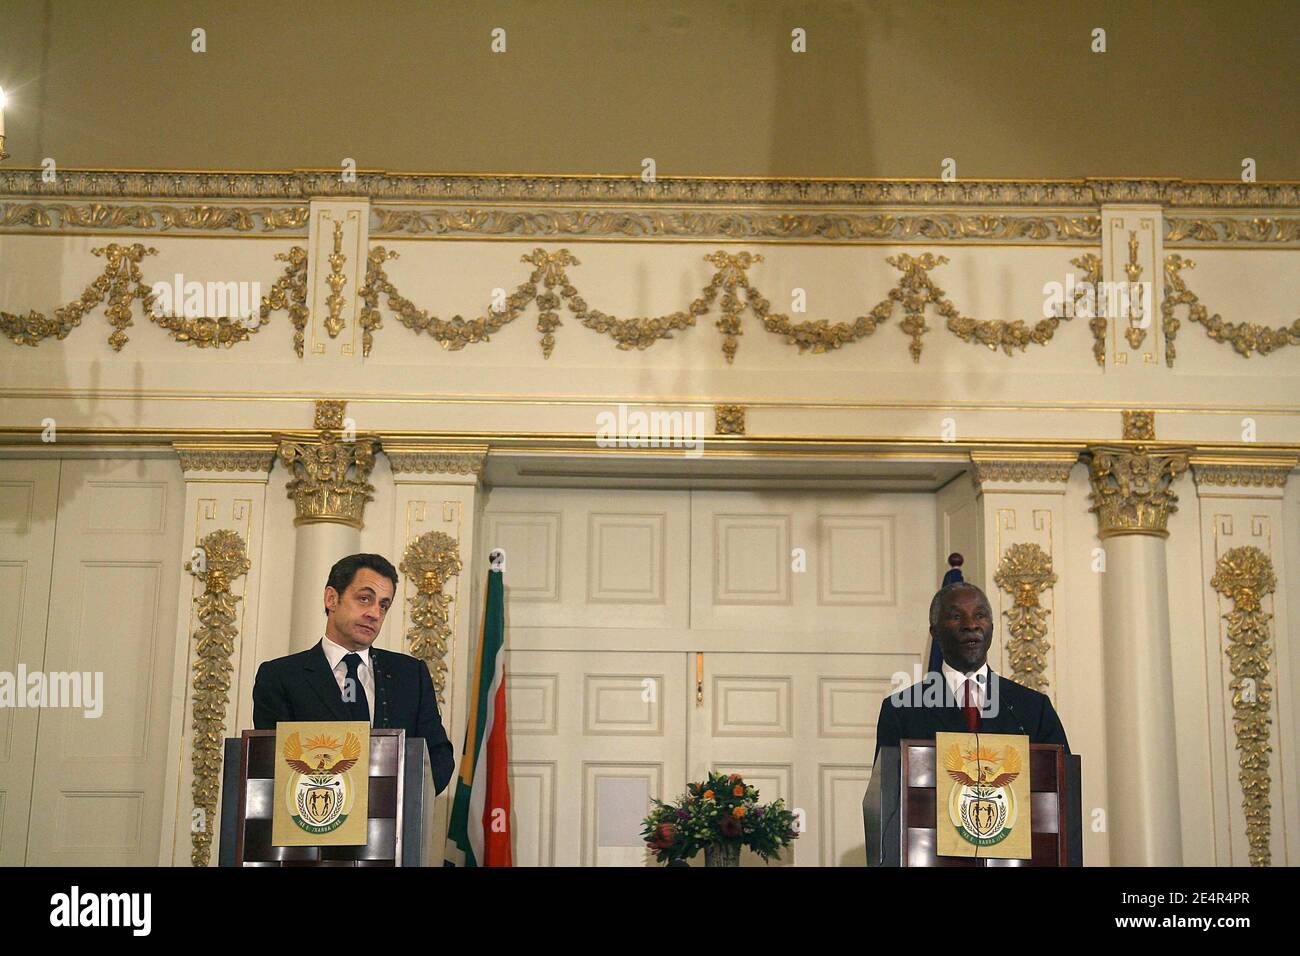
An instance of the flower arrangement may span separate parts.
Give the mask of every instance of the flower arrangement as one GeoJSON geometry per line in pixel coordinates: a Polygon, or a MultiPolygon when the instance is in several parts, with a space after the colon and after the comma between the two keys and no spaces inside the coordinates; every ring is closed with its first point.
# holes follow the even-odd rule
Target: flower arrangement
{"type": "Polygon", "coordinates": [[[733,860],[738,859],[739,847],[747,847],[769,862],[798,835],[795,814],[786,808],[781,798],[766,806],[758,804],[758,790],[744,782],[740,774],[710,774],[704,782],[688,784],[687,791],[676,804],[653,800],[654,807],[643,823],[643,837],[659,862],[672,862],[692,858],[702,849],[726,848],[733,860]]]}

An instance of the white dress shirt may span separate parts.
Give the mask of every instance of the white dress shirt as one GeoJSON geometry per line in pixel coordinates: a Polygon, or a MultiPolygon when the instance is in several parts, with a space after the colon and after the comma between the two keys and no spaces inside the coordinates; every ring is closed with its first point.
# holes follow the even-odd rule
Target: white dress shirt
{"type": "Polygon", "coordinates": [[[982,710],[985,706],[989,676],[989,667],[987,662],[978,670],[969,674],[965,674],[951,667],[944,661],[941,666],[942,673],[950,691],[954,698],[958,707],[965,706],[965,693],[963,685],[969,678],[975,681],[974,698],[973,702],[976,707],[982,710]]]}
{"type": "MultiPolygon", "coordinates": [[[[326,636],[322,641],[322,646],[342,696],[344,689],[344,684],[347,677],[347,666],[343,660],[349,651],[326,636]]],[[[366,694],[370,715],[370,721],[373,729],[375,716],[375,693],[374,672],[370,662],[369,647],[356,653],[361,658],[357,673],[366,694]]]]}

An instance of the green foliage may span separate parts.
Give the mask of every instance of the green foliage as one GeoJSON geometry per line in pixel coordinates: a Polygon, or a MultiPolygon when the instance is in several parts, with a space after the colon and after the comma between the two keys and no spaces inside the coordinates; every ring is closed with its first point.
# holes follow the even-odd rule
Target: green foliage
{"type": "Polygon", "coordinates": [[[751,850],[769,862],[798,835],[795,828],[796,818],[780,798],[767,806],[759,805],[757,789],[745,783],[739,774],[728,775],[711,773],[704,782],[687,784],[687,792],[674,804],[653,799],[654,808],[643,822],[643,838],[660,862],[689,859],[708,846],[738,844],[751,850]]]}

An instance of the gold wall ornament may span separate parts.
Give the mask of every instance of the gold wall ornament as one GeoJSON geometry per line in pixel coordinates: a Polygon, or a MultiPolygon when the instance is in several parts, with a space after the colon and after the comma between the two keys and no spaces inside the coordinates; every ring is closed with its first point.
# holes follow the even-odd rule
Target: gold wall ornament
{"type": "Polygon", "coordinates": [[[1197,486],[1216,487],[1233,487],[1284,488],[1292,471],[1300,464],[1295,458],[1285,459],[1278,458],[1227,462],[1202,459],[1192,459],[1191,464],[1197,486]]]}
{"type": "Polygon", "coordinates": [[[1009,457],[995,452],[971,452],[972,478],[977,486],[992,482],[1068,482],[1072,469],[1078,460],[1077,456],[1009,457]]]}
{"type": "Polygon", "coordinates": [[[346,400],[317,400],[314,404],[314,427],[319,430],[327,430],[342,431],[345,426],[346,400]]]}
{"type": "Polygon", "coordinates": [[[348,280],[343,270],[348,256],[342,251],[343,233],[343,222],[335,222],[333,233],[333,251],[328,257],[330,268],[325,280],[332,293],[327,297],[328,315],[324,323],[327,332],[331,338],[336,338],[346,325],[345,320],[341,317],[345,301],[342,290],[348,280]]]}
{"type": "Polygon", "coordinates": [[[486,445],[477,450],[401,448],[385,441],[383,448],[384,455],[389,461],[393,474],[415,473],[420,474],[482,475],[486,457],[486,445]]]}
{"type": "Polygon", "coordinates": [[[1156,437],[1155,432],[1154,411],[1148,410],[1122,410],[1122,419],[1123,431],[1122,436],[1124,440],[1154,441],[1156,437]]]}
{"type": "Polygon", "coordinates": [[[714,406],[715,416],[715,435],[746,435],[745,406],[737,404],[719,404],[714,406]]]}
{"type": "Polygon", "coordinates": [[[1173,367],[1175,356],[1175,340],[1181,324],[1174,314],[1176,308],[1181,305],[1188,306],[1188,319],[1204,327],[1209,338],[1216,342],[1230,344],[1237,353],[1248,358],[1254,353],[1267,354],[1287,346],[1300,344],[1300,319],[1296,319],[1291,325],[1272,328],[1252,323],[1226,323],[1218,314],[1210,315],[1208,310],[1188,287],[1181,275],[1182,270],[1194,268],[1194,262],[1174,253],[1165,256],[1165,294],[1161,305],[1162,325],[1166,342],[1166,362],[1169,367],[1173,367]]]}
{"type": "Polygon", "coordinates": [[[320,522],[339,523],[362,529],[365,504],[372,499],[374,488],[367,480],[372,470],[378,442],[371,436],[360,436],[353,440],[341,441],[338,432],[342,427],[345,402],[319,401],[316,405],[317,436],[313,439],[281,438],[277,452],[280,461],[292,470],[294,477],[288,483],[287,494],[295,503],[295,526],[320,522]]]}
{"type": "Polygon", "coordinates": [[[203,443],[174,442],[173,446],[176,451],[183,471],[187,473],[212,472],[255,472],[268,473],[273,465],[276,455],[276,446],[270,445],[251,447],[247,445],[211,445],[203,443]]]}
{"type": "Polygon", "coordinates": [[[1045,673],[1050,645],[1047,640],[1047,618],[1050,611],[1039,604],[1039,594],[1053,586],[1058,579],[1052,568],[1051,558],[1037,543],[1019,543],[1011,545],[1004,553],[993,577],[997,585],[1014,600],[1013,607],[1006,612],[1010,636],[1007,645],[1014,681],[1043,692],[1049,683],[1045,673]]]}
{"type": "Polygon", "coordinates": [[[271,313],[277,311],[287,311],[294,329],[294,349],[299,358],[303,357],[304,335],[308,316],[307,291],[308,258],[306,248],[294,246],[286,253],[277,253],[274,259],[288,263],[282,274],[275,282],[269,294],[263,297],[260,314],[263,325],[271,313]]]}
{"type": "Polygon", "coordinates": [[[158,233],[177,231],[215,232],[294,231],[305,233],[309,217],[309,206],[274,207],[270,206],[243,207],[202,205],[117,205],[94,202],[82,204],[26,202],[0,203],[0,226],[9,227],[19,225],[39,229],[131,230],[158,233]]]}
{"type": "Polygon", "coordinates": [[[815,210],[773,212],[749,209],[713,211],[696,208],[649,210],[632,207],[608,210],[596,208],[557,209],[537,205],[506,209],[476,206],[428,209],[375,206],[371,208],[370,236],[477,236],[568,239],[597,238],[688,238],[727,241],[879,241],[1060,242],[1101,239],[1100,216],[1046,216],[1000,213],[867,214],[841,210],[830,212],[815,210]]]}
{"type": "Polygon", "coordinates": [[[1233,601],[1233,609],[1223,616],[1227,623],[1227,653],[1232,680],[1229,684],[1234,714],[1234,727],[1239,757],[1239,777],[1251,864],[1258,867],[1271,865],[1270,738],[1272,688],[1269,681],[1271,648],[1270,625],[1272,615],[1263,611],[1262,600],[1276,590],[1276,579],[1270,557],[1257,547],[1241,546],[1229,550],[1219,557],[1210,584],[1215,591],[1233,601]]]}
{"type": "Polygon", "coordinates": [[[431,531],[410,542],[407,546],[399,569],[415,583],[417,592],[411,602],[409,617],[411,624],[407,632],[411,655],[426,662],[429,668],[440,706],[445,706],[445,692],[448,669],[446,660],[452,632],[447,608],[453,598],[442,590],[449,579],[459,573],[462,567],[457,541],[442,531],[431,531]]]}
{"type": "Polygon", "coordinates": [[[1177,496],[1171,489],[1172,482],[1188,468],[1187,454],[1166,449],[1152,454],[1143,446],[1130,447],[1097,445],[1087,448],[1093,504],[1089,510],[1098,514],[1099,535],[1102,539],[1120,534],[1150,534],[1167,538],[1167,516],[1177,510],[1177,496]]]}
{"type": "MultiPolygon", "coordinates": [[[[131,303],[138,298],[149,320],[168,332],[175,341],[203,348],[232,345],[247,340],[268,322],[272,311],[288,307],[296,322],[297,314],[285,296],[296,268],[292,263],[283,279],[277,281],[270,296],[264,296],[256,320],[165,315],[154,311],[155,298],[152,288],[144,282],[140,266],[144,257],[157,254],[157,250],[138,243],[127,245],[112,243],[105,247],[92,249],[92,254],[106,258],[105,270],[91,283],[77,300],[55,311],[53,319],[34,311],[23,317],[0,311],[0,329],[14,344],[35,346],[47,338],[63,339],[80,324],[85,314],[107,300],[105,314],[113,330],[107,340],[114,351],[120,351],[129,340],[125,330],[133,325],[131,303]]],[[[276,259],[290,259],[297,249],[288,254],[277,254],[276,259]]],[[[303,251],[302,265],[305,284],[305,255],[303,251]]],[[[305,324],[304,304],[300,313],[305,324]]]]}
{"type": "Polygon", "coordinates": [[[1081,304],[1086,303],[1091,292],[1089,327],[1093,337],[1093,353],[1095,361],[1099,366],[1104,367],[1106,362],[1106,349],[1107,319],[1104,312],[1103,298],[1098,295],[1103,278],[1103,265],[1101,257],[1093,253],[1087,253],[1082,256],[1071,260],[1071,264],[1084,271],[1083,282],[1076,287],[1074,301],[1075,315],[1080,314],[1081,304]]]}
{"type": "Polygon", "coordinates": [[[1129,260],[1123,267],[1126,276],[1129,306],[1127,310],[1128,327],[1125,331],[1125,337],[1132,350],[1139,349],[1146,338],[1148,321],[1145,325],[1142,321],[1151,303],[1142,303],[1140,308],[1141,314],[1136,314],[1140,310],[1133,307],[1135,289],[1139,288],[1138,284],[1143,270],[1138,260],[1139,254],[1139,246],[1136,230],[1130,230],[1128,244],[1129,260]]]}
{"type": "Polygon", "coordinates": [[[185,563],[185,569],[204,585],[204,591],[193,600],[199,624],[194,632],[195,656],[193,667],[192,728],[193,806],[203,814],[206,826],[191,828],[192,865],[199,868],[209,865],[213,833],[216,829],[226,711],[229,699],[234,648],[238,635],[236,607],[241,598],[231,593],[231,584],[251,568],[243,538],[234,530],[223,529],[210,532],[199,541],[195,557],[185,563]]]}
{"type": "Polygon", "coordinates": [[[1300,241],[1300,218],[1263,216],[1253,217],[1182,217],[1166,215],[1163,220],[1165,246],[1175,243],[1196,243],[1285,244],[1300,241]]]}

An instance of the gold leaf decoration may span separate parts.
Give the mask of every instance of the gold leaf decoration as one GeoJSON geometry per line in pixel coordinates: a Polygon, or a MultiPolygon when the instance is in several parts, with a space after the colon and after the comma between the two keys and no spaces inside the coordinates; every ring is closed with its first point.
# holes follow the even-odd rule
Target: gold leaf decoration
{"type": "Polygon", "coordinates": [[[448,607],[452,599],[443,589],[449,579],[459,573],[462,567],[456,540],[444,532],[432,530],[409,542],[399,569],[416,584],[417,592],[411,603],[409,616],[411,624],[407,632],[411,655],[425,662],[429,668],[440,706],[445,706],[445,692],[448,669],[446,659],[452,631],[449,621],[448,607]]]}
{"type": "Polygon", "coordinates": [[[305,292],[306,252],[296,247],[287,254],[277,254],[276,259],[292,262],[285,275],[275,283],[270,296],[263,296],[258,316],[243,320],[226,318],[190,317],[160,314],[154,311],[155,297],[152,288],[143,281],[140,264],[145,257],[157,254],[157,250],[140,244],[122,245],[112,243],[105,247],[92,249],[92,254],[106,258],[105,270],[91,283],[77,300],[56,310],[52,318],[33,311],[24,317],[0,311],[0,329],[14,344],[35,346],[47,338],[63,339],[80,324],[85,314],[107,300],[105,314],[113,330],[108,341],[114,351],[120,351],[129,340],[125,330],[133,325],[132,303],[139,299],[149,320],[168,332],[175,341],[201,348],[226,347],[248,339],[268,322],[272,311],[288,308],[296,326],[300,319],[305,327],[305,292]],[[300,273],[302,284],[301,296],[294,291],[294,284],[300,273]]]}
{"type": "Polygon", "coordinates": [[[216,828],[226,710],[229,700],[235,643],[238,637],[236,606],[241,598],[231,593],[231,583],[251,568],[243,538],[234,530],[222,529],[210,533],[200,540],[194,559],[185,563],[185,568],[204,585],[204,592],[193,599],[199,624],[194,632],[195,658],[193,666],[192,725],[193,807],[202,813],[205,826],[191,827],[192,865],[199,868],[209,865],[213,832],[216,828]]]}
{"type": "Polygon", "coordinates": [[[1267,354],[1287,346],[1300,344],[1300,319],[1296,319],[1291,325],[1274,328],[1252,323],[1227,323],[1217,314],[1212,315],[1188,287],[1181,274],[1184,269],[1194,268],[1194,262],[1174,253],[1166,256],[1164,268],[1166,280],[1164,298],[1161,305],[1163,330],[1166,342],[1166,363],[1173,368],[1176,353],[1175,342],[1181,323],[1175,316],[1175,309],[1182,304],[1188,306],[1188,319],[1204,327],[1209,338],[1216,342],[1230,344],[1237,353],[1248,358],[1256,353],[1267,354]]]}
{"type": "Polygon", "coordinates": [[[742,436],[746,434],[745,406],[737,404],[720,404],[714,406],[715,416],[715,435],[738,435],[742,436]]]}
{"type": "Polygon", "coordinates": [[[1015,681],[1042,692],[1049,685],[1046,675],[1047,655],[1050,645],[1046,639],[1048,610],[1040,605],[1038,595],[1053,586],[1058,579],[1052,568],[1051,557],[1036,543],[1018,543],[1010,546],[1003,555],[993,579],[1014,601],[1012,608],[1006,612],[1010,636],[1007,645],[1015,681]]]}
{"type": "Polygon", "coordinates": [[[1233,601],[1233,609],[1226,614],[1228,645],[1226,649],[1229,663],[1236,746],[1239,756],[1239,777],[1251,864],[1258,867],[1271,865],[1270,741],[1271,705],[1270,662],[1270,622],[1273,616],[1262,609],[1262,600],[1276,589],[1276,579],[1270,558],[1256,546],[1232,547],[1219,557],[1210,584],[1217,592],[1233,601]]]}
{"type": "Polygon", "coordinates": [[[1177,510],[1178,497],[1171,485],[1190,466],[1185,453],[1148,453],[1147,449],[1140,445],[1133,449],[1114,446],[1091,446],[1089,469],[1093,503],[1089,510],[1098,514],[1099,536],[1103,539],[1114,535],[1139,533],[1167,537],[1167,517],[1177,510]]]}

